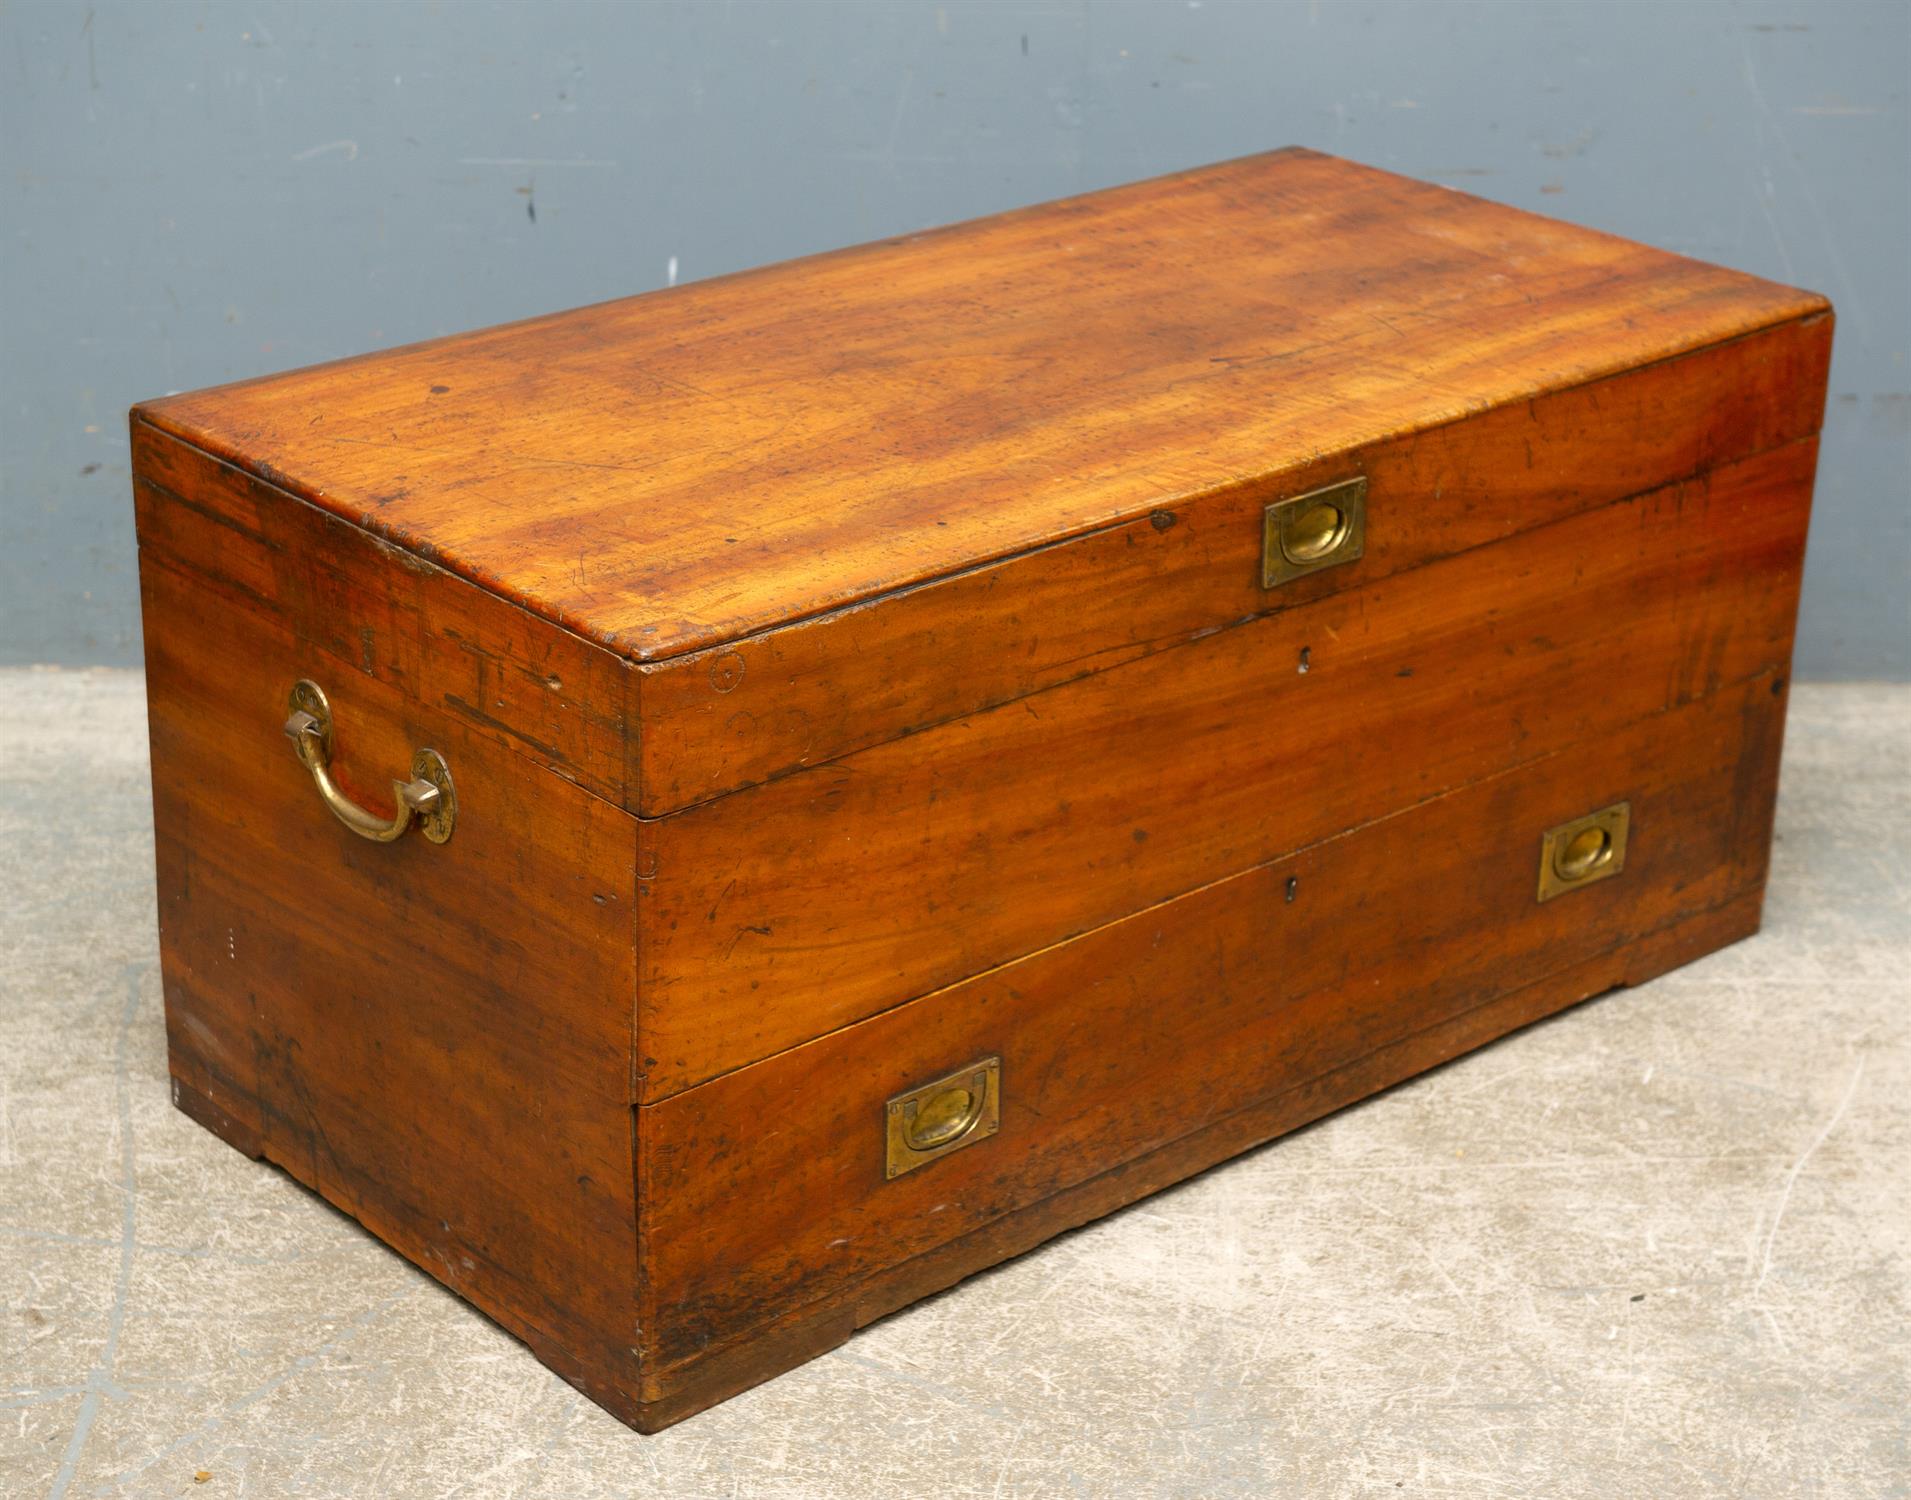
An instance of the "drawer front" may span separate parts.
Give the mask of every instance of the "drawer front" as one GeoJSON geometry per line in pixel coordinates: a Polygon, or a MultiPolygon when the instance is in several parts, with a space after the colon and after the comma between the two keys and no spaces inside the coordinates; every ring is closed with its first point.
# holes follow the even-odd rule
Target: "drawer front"
{"type": "MultiPolygon", "coordinates": [[[[1332,835],[1787,663],[1816,450],[1810,439],[1683,484],[1592,511],[1339,594],[642,825],[640,1037],[645,1101],[659,1099],[894,1005],[1332,835]]],[[[1367,539],[1376,547],[1415,497],[1368,496],[1367,539]]]]}
{"type": "MultiPolygon", "coordinates": [[[[1402,1042],[1553,976],[1600,972],[1600,956],[1665,947],[1667,934],[1757,900],[1763,883],[1783,719],[1783,680],[1768,674],[1265,865],[639,1110],[646,1380],[668,1388],[670,1370],[709,1356],[780,1313],[857,1296],[856,1285],[1285,1093],[1314,1089],[1309,1118],[1399,1079],[1360,1065],[1402,1042]],[[994,1059],[993,1127],[894,1176],[891,1106],[939,1079],[966,1082],[994,1059]],[[1549,830],[1622,802],[1630,814],[1622,869],[1548,899],[1538,896],[1542,839],[1549,830]]],[[[933,1122],[952,1113],[927,1101],[915,1118],[933,1122]]],[[[1584,989],[1556,994],[1547,1009],[1585,998],[1584,989]]]]}
{"type": "Polygon", "coordinates": [[[632,1027],[633,820],[438,708],[339,662],[264,612],[233,603],[150,551],[141,556],[164,988],[172,1070],[181,1105],[252,1153],[267,1155],[517,1333],[563,1370],[591,1350],[603,1369],[626,1352],[635,1243],[628,1063],[632,1027]],[[395,813],[393,786],[423,747],[440,753],[456,794],[456,818],[444,843],[414,828],[383,844],[355,834],[334,816],[283,730],[293,684],[308,677],[325,688],[334,720],[328,768],[338,794],[383,819],[395,813]]]}

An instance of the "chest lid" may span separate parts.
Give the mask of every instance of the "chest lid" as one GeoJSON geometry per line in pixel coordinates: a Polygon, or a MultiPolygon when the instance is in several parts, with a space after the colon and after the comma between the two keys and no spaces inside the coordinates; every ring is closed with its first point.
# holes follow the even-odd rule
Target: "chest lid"
{"type": "Polygon", "coordinates": [[[755,271],[145,404],[133,416],[451,571],[623,659],[641,679],[642,776],[634,810],[658,814],[1200,634],[1326,588],[1339,587],[1815,430],[1830,323],[1822,298],[1315,153],[1290,149],[755,271]],[[1371,481],[1363,560],[1337,577],[1270,578],[1262,521],[1268,502],[1357,476],[1371,481]],[[1533,403],[1630,373],[1606,401],[1533,403]],[[1752,338],[1792,325],[1800,339],[1752,338]]]}

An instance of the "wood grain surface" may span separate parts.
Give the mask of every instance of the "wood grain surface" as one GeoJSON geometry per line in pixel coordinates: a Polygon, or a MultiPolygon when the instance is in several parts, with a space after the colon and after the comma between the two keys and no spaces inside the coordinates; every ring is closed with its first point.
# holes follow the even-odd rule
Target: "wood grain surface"
{"type": "Polygon", "coordinates": [[[885,598],[880,608],[848,607],[720,647],[640,667],[137,419],[131,433],[141,545],[202,578],[220,598],[251,601],[332,655],[342,668],[397,684],[624,808],[653,816],[1185,642],[1201,633],[1338,592],[1782,445],[1817,429],[1832,323],[1822,315],[1446,425],[1186,497],[1177,508],[885,598]],[[1259,586],[1260,510],[1268,501],[1355,471],[1371,478],[1372,506],[1365,559],[1267,591],[1259,586]],[[437,668],[429,679],[418,672],[427,651],[437,668]]]}
{"type": "Polygon", "coordinates": [[[1308,151],[1287,150],[623,301],[143,405],[141,418],[633,659],[657,661],[1179,505],[1183,497],[1673,356],[1825,310],[1822,298],[1308,151]]]}
{"type": "Polygon", "coordinates": [[[1818,431],[1833,325],[1824,314],[1460,420],[1315,458],[1190,495],[1141,518],[927,585],[641,668],[640,800],[634,809],[652,816],[990,707],[1247,620],[1343,591],[1784,445],[1818,431]],[[1370,479],[1365,557],[1266,591],[1259,576],[1264,505],[1356,473],[1370,479]]]}
{"type": "Polygon", "coordinates": [[[656,1100],[898,1003],[1357,824],[1788,662],[1816,444],[1811,440],[1295,609],[639,826],[641,1098],[656,1100]]]}
{"type": "Polygon", "coordinates": [[[1538,978],[1730,902],[1763,883],[1783,718],[1779,681],[1769,673],[1701,702],[1578,742],[1535,763],[1421,805],[802,1046],[641,1111],[645,1326],[657,1367],[699,1357],[713,1341],[955,1237],[1538,978]],[[882,1103],[892,1095],[992,1055],[1003,1060],[1000,1133],[892,1181],[884,1176],[882,1103]],[[1541,832],[1621,800],[1631,802],[1631,839],[1621,875],[1542,904],[1534,899],[1541,832]]]}
{"type": "Polygon", "coordinates": [[[1758,931],[1763,890],[1754,889],[1730,902],[1615,948],[1395,1041],[1293,1089],[1285,1090],[1074,1187],[987,1221],[969,1233],[792,1310],[689,1363],[643,1371],[640,1402],[610,1408],[642,1432],[658,1431],[842,1344],[859,1328],[1072,1229],[1173,1185],[1225,1160],[1586,999],[1648,980],[1758,931]]]}

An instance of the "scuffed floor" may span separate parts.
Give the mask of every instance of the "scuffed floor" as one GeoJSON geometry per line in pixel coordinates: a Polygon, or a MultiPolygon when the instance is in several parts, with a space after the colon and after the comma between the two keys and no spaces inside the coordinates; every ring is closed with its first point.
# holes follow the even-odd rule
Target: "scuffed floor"
{"type": "Polygon", "coordinates": [[[1603,998],[1101,1222],[868,1330],[839,1351],[655,1438],[639,1438],[572,1391],[484,1318],[270,1167],[241,1158],[169,1106],[157,977],[141,678],[131,673],[0,672],[0,1492],[21,1496],[413,1497],[1162,1495],[1833,1496],[1901,1494],[1911,1487],[1911,773],[1911,688],[1803,687],[1795,692],[1765,933],[1642,989],[1603,998]]]}

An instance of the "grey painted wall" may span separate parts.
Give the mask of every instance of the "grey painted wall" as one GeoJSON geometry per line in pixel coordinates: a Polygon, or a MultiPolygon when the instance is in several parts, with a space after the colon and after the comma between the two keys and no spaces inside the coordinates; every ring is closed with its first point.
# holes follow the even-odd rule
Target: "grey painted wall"
{"type": "Polygon", "coordinates": [[[1910,4],[1311,3],[508,4],[13,3],[0,10],[0,662],[134,663],[139,644],[123,412],[133,400],[664,285],[1292,142],[1310,145],[1829,293],[1841,315],[1800,643],[1801,676],[1911,678],[1911,298],[1910,4]]]}

